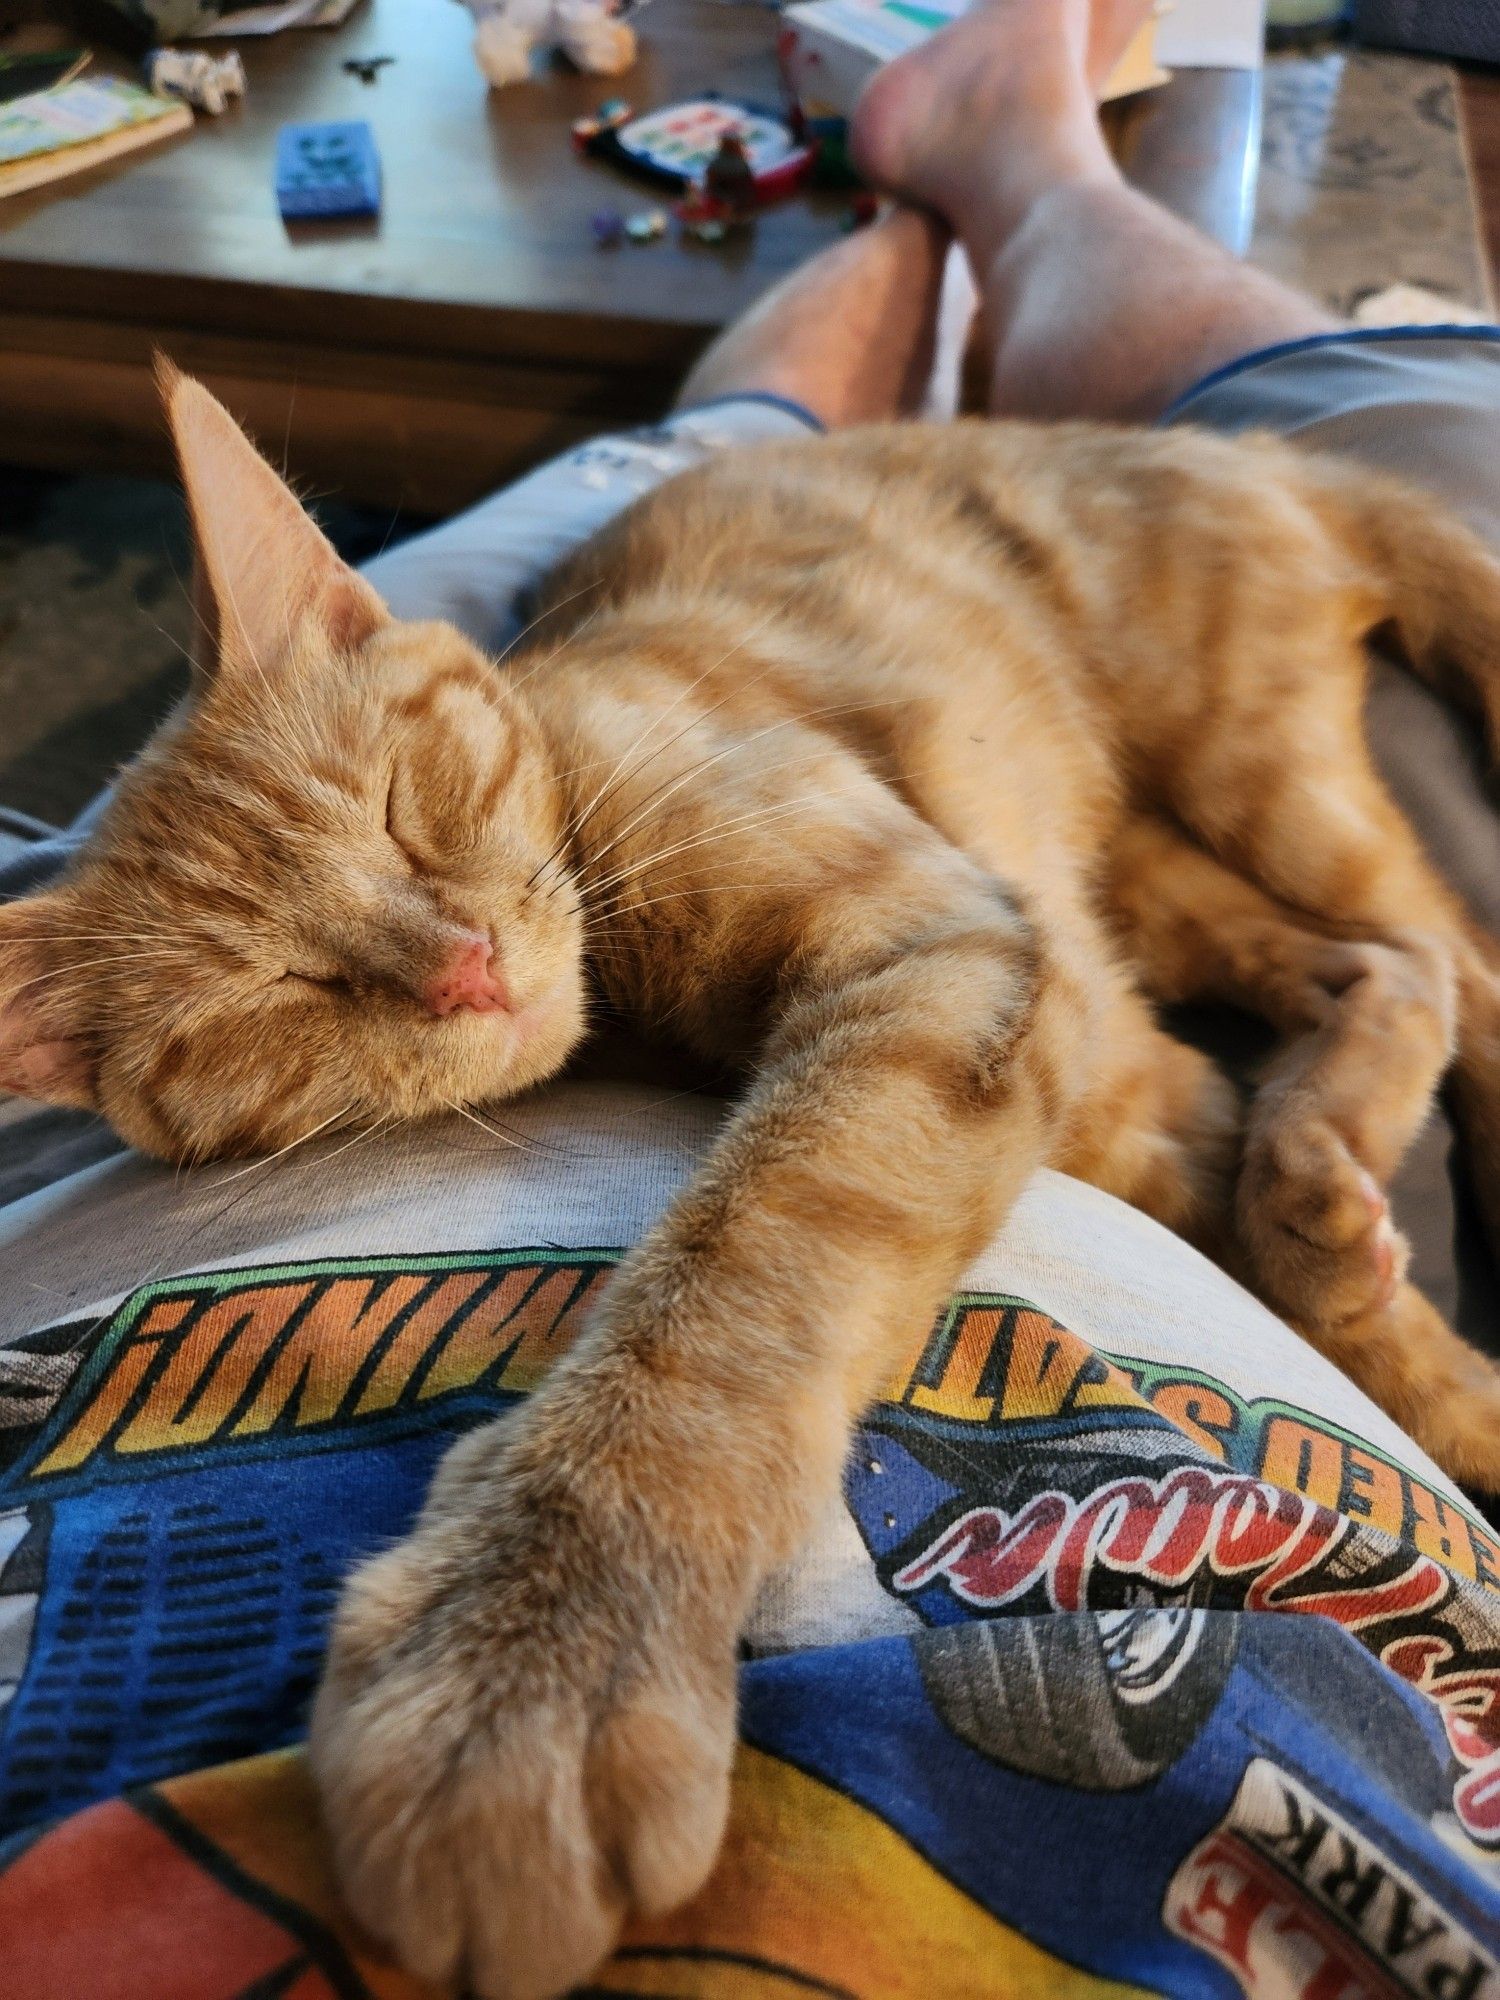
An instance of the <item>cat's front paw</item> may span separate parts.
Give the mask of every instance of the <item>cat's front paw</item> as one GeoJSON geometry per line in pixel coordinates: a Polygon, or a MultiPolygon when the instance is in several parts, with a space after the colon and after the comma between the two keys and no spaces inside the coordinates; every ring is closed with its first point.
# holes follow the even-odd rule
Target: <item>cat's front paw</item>
{"type": "Polygon", "coordinates": [[[723,1832],[734,1743],[736,1618],[675,1550],[653,1542],[639,1517],[606,1519],[572,1493],[524,1491],[469,1464],[407,1542],[356,1572],[342,1604],[312,1725],[311,1752],[341,1888],[354,1917],[416,1975],[493,2000],[544,2000],[586,1978],[611,1949],[627,1913],[662,1913],[693,1895],[710,1870],[723,1832]]]}

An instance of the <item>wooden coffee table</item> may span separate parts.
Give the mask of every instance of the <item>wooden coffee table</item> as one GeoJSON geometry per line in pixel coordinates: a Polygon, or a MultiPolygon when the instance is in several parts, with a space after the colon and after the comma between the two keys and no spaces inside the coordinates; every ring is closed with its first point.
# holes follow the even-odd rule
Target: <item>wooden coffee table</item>
{"type": "MultiPolygon", "coordinates": [[[[169,463],[149,372],[154,348],[207,379],[312,488],[431,513],[452,510],[582,435],[659,415],[686,367],[714,333],[776,278],[836,236],[847,202],[831,195],[800,198],[764,214],[751,234],[714,249],[677,241],[599,251],[588,226],[595,210],[653,206],[653,193],[572,152],[568,125],[617,89],[643,108],[711,89],[776,102],[775,15],[759,6],[659,0],[641,17],[643,59],[618,86],[555,70],[492,96],[470,60],[468,14],[442,0],[368,0],[343,28],[241,42],[250,88],[244,105],[176,140],[62,187],[0,202],[0,457],[33,466],[162,472],[169,463]],[[385,206],[378,223],[286,227],[274,208],[272,161],[276,128],[287,119],[368,118],[383,154],[385,206]],[[394,55],[370,86],[343,70],[350,56],[394,55]]],[[[1116,115],[1116,140],[1131,177],[1238,248],[1247,237],[1258,135],[1258,78],[1239,73],[1191,72],[1116,115]]]]}

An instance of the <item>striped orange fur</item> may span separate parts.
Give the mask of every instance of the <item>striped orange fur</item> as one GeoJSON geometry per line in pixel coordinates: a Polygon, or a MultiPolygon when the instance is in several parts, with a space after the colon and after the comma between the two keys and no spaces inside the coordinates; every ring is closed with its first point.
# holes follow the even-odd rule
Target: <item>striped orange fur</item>
{"type": "Polygon", "coordinates": [[[697,1181],[621,1270],[585,1339],[520,1416],[468,1438],[446,1462],[415,1536],[356,1576],[341,1614],[312,1739],[344,1885],[355,1909],[419,1972],[505,1995],[556,1993],[590,1971],[630,1911],[668,1908],[702,1882],[721,1831],[732,1742],[734,1641],[752,1594],[836,1489],[850,1423],[1040,1163],[1082,1175],[1197,1240],[1329,1352],[1459,1477],[1500,1487],[1500,1380],[1408,1283],[1383,1191],[1450,1064],[1488,1183],[1500,1188],[1500,995],[1494,955],[1435,876],[1368,763],[1360,727],[1368,636],[1383,624],[1500,729],[1500,566],[1472,536],[1413,493],[1270,442],[1016,423],[890,428],[736,453],[660,489],[567,565],[527,646],[498,670],[451,628],[394,623],[203,389],[172,375],[166,389],[198,535],[209,654],[188,705],[126,774],[102,828],[59,888],[0,912],[0,1078],[34,1094],[99,1105],[127,1138],[170,1159],[278,1149],[314,1131],[495,1101],[556,1071],[583,1034],[590,982],[619,1010],[743,1079],[737,1111],[697,1181]],[[1207,1062],[1163,1031],[1154,1003],[1211,995],[1262,1011],[1282,1040],[1248,1109],[1207,1062]],[[513,1001],[505,1014],[425,1014],[422,981],[476,927],[491,937],[513,1001]]]}

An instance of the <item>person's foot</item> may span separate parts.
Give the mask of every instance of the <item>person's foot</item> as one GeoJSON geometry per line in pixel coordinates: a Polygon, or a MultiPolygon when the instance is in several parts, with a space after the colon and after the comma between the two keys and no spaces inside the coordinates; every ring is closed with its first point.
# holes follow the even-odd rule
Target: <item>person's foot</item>
{"type": "Polygon", "coordinates": [[[854,159],[866,178],[897,196],[937,211],[966,236],[973,230],[976,208],[984,210],[983,236],[1005,232],[1019,221],[1037,195],[1058,182],[1115,175],[1097,118],[1097,94],[1151,9],[1151,0],[978,0],[965,16],[874,76],[856,108],[850,135],[854,159]]]}

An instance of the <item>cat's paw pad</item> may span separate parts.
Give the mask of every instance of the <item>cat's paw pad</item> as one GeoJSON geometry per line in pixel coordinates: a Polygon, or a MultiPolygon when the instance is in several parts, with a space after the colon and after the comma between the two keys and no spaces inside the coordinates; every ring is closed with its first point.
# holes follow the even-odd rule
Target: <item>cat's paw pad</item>
{"type": "Polygon", "coordinates": [[[1407,1242],[1395,1226],[1385,1194],[1337,1135],[1327,1128],[1305,1128],[1290,1137],[1281,1134],[1248,1149],[1236,1199],[1238,1223],[1259,1286],[1282,1311],[1320,1324],[1334,1324],[1388,1305],[1404,1276],[1409,1253],[1407,1242]]]}
{"type": "Polygon", "coordinates": [[[1382,1308],[1390,1303],[1404,1274],[1407,1252],[1405,1241],[1396,1229],[1387,1199],[1371,1175],[1366,1173],[1361,1175],[1361,1190],[1369,1219],[1368,1231],[1370,1254],[1375,1276],[1375,1305],[1382,1308]]]}
{"type": "Polygon", "coordinates": [[[357,1574],[341,1607],[310,1746],[340,1886],[354,1918],[417,1976],[491,2000],[548,2000],[587,1978],[611,1950],[628,1913],[662,1913],[690,1897],[708,1874],[723,1832],[734,1743],[734,1632],[699,1614],[680,1623],[662,1616],[640,1571],[609,1574],[589,1548],[574,1568],[565,1544],[578,1530],[456,1537],[453,1521],[434,1523],[357,1574]],[[714,1657],[695,1656],[694,1633],[708,1626],[714,1657]]]}

